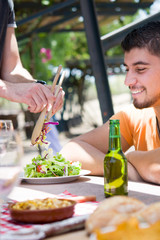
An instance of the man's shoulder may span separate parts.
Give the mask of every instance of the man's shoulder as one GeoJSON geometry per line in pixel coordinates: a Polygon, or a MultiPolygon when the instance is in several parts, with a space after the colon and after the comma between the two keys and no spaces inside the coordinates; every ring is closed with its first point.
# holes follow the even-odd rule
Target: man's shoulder
{"type": "Polygon", "coordinates": [[[11,9],[15,8],[14,7],[13,0],[0,0],[0,4],[1,8],[3,8],[6,7],[4,8],[9,7],[11,9]]]}
{"type": "Polygon", "coordinates": [[[0,17],[1,21],[0,22],[2,22],[3,24],[4,20],[3,22],[4,16],[7,20],[8,18],[8,12],[13,11],[14,11],[14,5],[12,0],[0,0],[0,17]]]}
{"type": "Polygon", "coordinates": [[[15,9],[14,8],[14,5],[13,0],[7,0],[7,2],[11,10],[15,9]]]}

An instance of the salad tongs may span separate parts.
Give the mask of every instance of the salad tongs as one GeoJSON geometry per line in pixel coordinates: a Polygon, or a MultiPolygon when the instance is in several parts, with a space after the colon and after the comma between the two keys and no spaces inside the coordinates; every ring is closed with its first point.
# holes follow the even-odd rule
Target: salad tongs
{"type": "MultiPolygon", "coordinates": [[[[32,145],[35,145],[37,142],[41,134],[41,130],[42,131],[45,120],[47,121],[51,118],[52,114],[52,110],[51,110],[47,113],[47,112],[46,106],[41,113],[37,121],[32,133],[31,140],[32,145]],[[45,119],[45,115],[46,117],[46,119],[45,119]],[[47,114],[47,117],[46,114],[46,112],[47,114]]],[[[61,64],[58,68],[57,72],[53,81],[52,88],[51,86],[51,91],[53,92],[57,82],[60,75],[61,69],[62,71],[62,67],[61,64]]],[[[57,98],[58,93],[63,81],[65,74],[65,72],[63,72],[61,77],[59,81],[59,83],[56,89],[55,95],[57,98]]]]}

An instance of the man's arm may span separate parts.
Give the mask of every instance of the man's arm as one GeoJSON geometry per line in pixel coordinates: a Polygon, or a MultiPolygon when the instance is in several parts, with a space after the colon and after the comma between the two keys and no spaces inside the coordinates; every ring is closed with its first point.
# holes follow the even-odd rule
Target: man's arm
{"type": "Polygon", "coordinates": [[[126,155],[127,159],[134,167],[137,171],[143,180],[144,179],[145,181],[152,182],[158,184],[160,184],[160,148],[157,149],[149,151],[136,151],[130,152],[126,155]]]}
{"type": "Polygon", "coordinates": [[[1,71],[0,90],[0,96],[14,102],[23,103],[27,104],[30,111],[35,113],[42,111],[45,106],[49,112],[54,102],[54,112],[55,114],[55,109],[58,110],[62,107],[63,103],[64,93],[61,89],[57,98],[56,99],[50,90],[50,87],[45,86],[41,84],[34,83],[35,81],[31,75],[22,65],[19,54],[17,42],[15,35],[14,28],[8,27],[5,42],[3,54],[1,71]]]}
{"type": "Polygon", "coordinates": [[[141,176],[140,176],[138,172],[132,164],[128,161],[127,163],[128,173],[128,180],[138,182],[143,182],[144,181],[141,176]]]}
{"type": "MultiPolygon", "coordinates": [[[[64,146],[60,152],[66,159],[75,162],[73,161],[78,161],[82,163],[82,168],[84,169],[91,170],[91,174],[94,175],[103,175],[103,163],[106,152],[107,154],[109,143],[109,122],[108,122],[97,128],[87,133],[81,135],[75,138],[70,141],[64,146]]],[[[128,176],[129,180],[136,181],[143,181],[143,180],[134,166],[129,162],[128,163],[128,176]]],[[[123,152],[127,151],[130,147],[122,135],[121,137],[121,141],[123,152]]]]}
{"type": "Polygon", "coordinates": [[[35,81],[29,72],[24,68],[23,68],[20,57],[18,47],[14,29],[15,28],[9,27],[8,26],[7,30],[4,47],[3,52],[2,64],[1,69],[1,76],[4,80],[15,83],[20,82],[20,83],[25,82],[33,82],[35,81]]]}
{"type": "MultiPolygon", "coordinates": [[[[90,170],[93,175],[103,175],[103,162],[105,155],[106,154],[108,150],[109,140],[109,122],[108,122],[97,128],[87,133],[81,135],[76,138],[73,139],[64,146],[60,152],[62,153],[65,158],[71,161],[80,161],[82,164],[82,168],[90,170]]],[[[121,137],[122,147],[124,152],[130,147],[123,137],[121,137]]]]}

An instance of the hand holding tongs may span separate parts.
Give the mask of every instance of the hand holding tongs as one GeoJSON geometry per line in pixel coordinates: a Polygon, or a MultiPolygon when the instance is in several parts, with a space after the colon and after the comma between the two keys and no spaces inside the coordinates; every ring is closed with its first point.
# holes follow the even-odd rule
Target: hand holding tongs
{"type": "MultiPolygon", "coordinates": [[[[39,117],[33,130],[33,132],[31,138],[31,142],[34,146],[35,145],[41,134],[42,128],[43,130],[43,125],[45,121],[45,115],[46,117],[46,121],[49,121],[52,116],[52,110],[51,110],[47,113],[47,117],[46,114],[47,111],[46,106],[41,113],[39,117]]],[[[51,91],[53,92],[61,72],[62,67],[61,64],[58,68],[57,72],[53,81],[52,88],[51,86],[51,91]]],[[[63,81],[65,76],[65,72],[63,72],[59,81],[59,83],[56,89],[55,96],[56,98],[58,94],[58,93],[63,81]]]]}

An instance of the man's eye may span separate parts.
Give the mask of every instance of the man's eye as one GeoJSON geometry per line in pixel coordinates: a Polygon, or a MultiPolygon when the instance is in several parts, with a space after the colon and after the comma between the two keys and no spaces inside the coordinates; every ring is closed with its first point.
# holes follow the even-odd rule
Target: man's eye
{"type": "Polygon", "coordinates": [[[146,68],[139,68],[138,67],[137,72],[142,72],[146,70],[146,68]]]}

